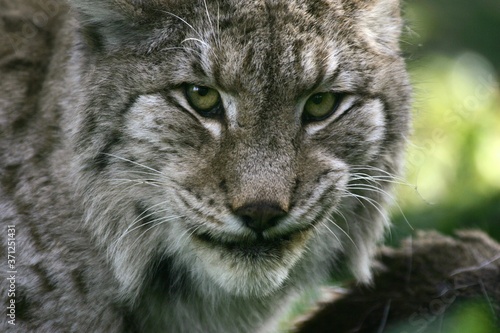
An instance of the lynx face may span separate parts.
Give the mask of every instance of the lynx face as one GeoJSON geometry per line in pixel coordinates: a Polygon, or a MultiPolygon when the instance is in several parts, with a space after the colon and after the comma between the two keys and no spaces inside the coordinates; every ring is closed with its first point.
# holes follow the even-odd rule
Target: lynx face
{"type": "Polygon", "coordinates": [[[403,142],[407,133],[409,90],[403,62],[398,54],[399,12],[397,1],[246,1],[193,2],[155,1],[141,5],[126,1],[92,3],[74,0],[82,25],[81,51],[87,60],[76,57],[82,82],[74,89],[81,92],[67,118],[74,128],[76,179],[87,212],[86,225],[105,249],[126,294],[139,293],[145,280],[158,278],[156,268],[168,263],[168,271],[180,280],[191,281],[205,293],[217,292],[219,288],[234,295],[263,296],[327,273],[343,257],[359,279],[369,279],[369,258],[386,225],[385,207],[392,178],[398,173],[403,142]]]}

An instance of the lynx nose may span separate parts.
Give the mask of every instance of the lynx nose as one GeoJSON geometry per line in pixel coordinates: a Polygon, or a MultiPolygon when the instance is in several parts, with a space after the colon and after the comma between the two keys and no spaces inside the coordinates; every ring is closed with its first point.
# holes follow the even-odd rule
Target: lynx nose
{"type": "Polygon", "coordinates": [[[287,214],[287,212],[281,208],[278,204],[265,202],[254,202],[242,206],[235,210],[236,215],[240,216],[246,226],[251,229],[258,233],[260,233],[276,225],[279,219],[287,214]]]}

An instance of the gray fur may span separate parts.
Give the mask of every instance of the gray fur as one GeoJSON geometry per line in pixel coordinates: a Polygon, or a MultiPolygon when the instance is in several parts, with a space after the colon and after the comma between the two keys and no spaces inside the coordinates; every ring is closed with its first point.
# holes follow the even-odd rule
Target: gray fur
{"type": "MultiPolygon", "coordinates": [[[[0,0],[0,92],[0,217],[3,225],[17,225],[18,313],[15,328],[23,332],[90,331],[101,332],[272,332],[280,309],[295,292],[317,284],[346,265],[360,281],[370,281],[370,259],[388,224],[386,213],[392,186],[399,174],[404,143],[409,130],[409,84],[398,44],[401,23],[398,0],[344,1],[269,0],[247,1],[197,1],[71,0],[69,4],[58,1],[25,0],[14,3],[0,0]],[[190,108],[180,87],[186,82],[218,88],[223,100],[223,118],[204,118],[190,108]],[[258,202],[273,203],[287,213],[278,224],[259,235],[246,227],[236,212],[243,206],[258,202]],[[313,94],[327,91],[340,92],[345,95],[336,113],[320,122],[304,122],[301,117],[304,101],[313,94]]],[[[1,283],[0,294],[6,298],[5,284],[1,283]]]]}

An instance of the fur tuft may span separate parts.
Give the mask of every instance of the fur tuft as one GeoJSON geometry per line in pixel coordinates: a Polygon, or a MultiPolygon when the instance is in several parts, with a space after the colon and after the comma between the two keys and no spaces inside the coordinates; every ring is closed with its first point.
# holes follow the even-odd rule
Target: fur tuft
{"type": "Polygon", "coordinates": [[[367,42],[376,50],[382,53],[395,55],[399,48],[399,40],[403,23],[400,14],[400,7],[399,0],[373,0],[368,2],[367,7],[360,10],[357,19],[361,22],[360,29],[360,33],[367,42]]]}

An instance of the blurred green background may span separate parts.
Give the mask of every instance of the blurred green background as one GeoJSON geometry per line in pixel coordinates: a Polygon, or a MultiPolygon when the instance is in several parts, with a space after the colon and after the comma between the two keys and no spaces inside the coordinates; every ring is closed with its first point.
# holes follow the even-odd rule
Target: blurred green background
{"type": "MultiPolygon", "coordinates": [[[[412,233],[412,229],[435,229],[450,235],[456,229],[481,229],[500,241],[500,91],[499,87],[500,71],[500,0],[410,0],[404,4],[407,25],[402,46],[406,55],[414,89],[414,133],[411,138],[407,158],[406,178],[409,184],[399,187],[396,199],[400,206],[393,210],[394,227],[387,243],[394,244],[412,233]]],[[[470,303],[460,313],[450,314],[429,322],[422,332],[471,333],[481,333],[496,332],[497,328],[491,326],[491,312],[470,303]]],[[[411,327],[403,324],[398,332],[411,331],[411,327]]]]}
{"type": "Polygon", "coordinates": [[[393,213],[394,228],[388,242],[395,243],[412,232],[409,224],[416,229],[436,229],[445,233],[452,233],[454,229],[475,228],[484,230],[500,241],[500,91],[499,87],[500,59],[500,0],[411,0],[404,3],[404,13],[407,23],[402,44],[406,56],[414,87],[413,134],[411,138],[407,158],[406,178],[409,184],[399,188],[396,198],[401,210],[397,206],[393,213]]]}

